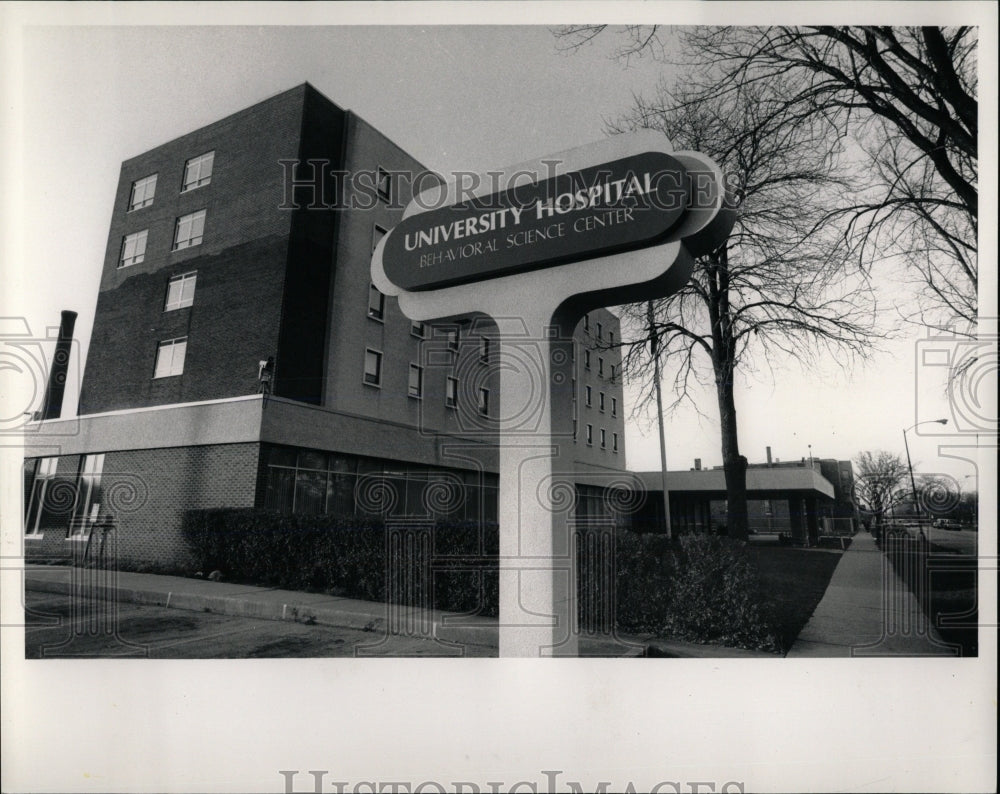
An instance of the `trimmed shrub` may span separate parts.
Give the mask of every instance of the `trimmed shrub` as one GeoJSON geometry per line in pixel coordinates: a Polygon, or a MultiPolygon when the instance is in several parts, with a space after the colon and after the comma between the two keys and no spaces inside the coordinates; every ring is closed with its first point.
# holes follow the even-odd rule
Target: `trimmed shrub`
{"type": "Polygon", "coordinates": [[[183,536],[202,571],[221,570],[227,580],[297,590],[321,592],[354,598],[455,611],[497,615],[498,596],[496,524],[479,525],[472,522],[385,522],[379,519],[342,518],[320,515],[280,514],[262,510],[224,508],[190,511],[184,517],[183,536]]]}
{"type": "MultiPolygon", "coordinates": [[[[499,615],[498,525],[448,521],[398,522],[313,515],[284,515],[261,510],[225,508],[187,512],[182,530],[193,556],[204,573],[219,569],[227,581],[326,593],[353,598],[489,616],[499,615]]],[[[586,525],[576,529],[576,551],[579,564],[578,590],[581,630],[587,632],[649,633],[693,641],[772,650],[778,649],[778,635],[761,598],[759,581],[744,544],[714,536],[688,535],[672,542],[659,534],[634,532],[586,525]]]]}
{"type": "Polygon", "coordinates": [[[779,635],[770,611],[762,597],[759,577],[744,543],[722,537],[706,535],[686,535],[679,538],[677,553],[671,558],[668,573],[673,589],[662,630],[669,636],[701,643],[719,643],[732,646],[772,651],[782,651],[779,635]]]}

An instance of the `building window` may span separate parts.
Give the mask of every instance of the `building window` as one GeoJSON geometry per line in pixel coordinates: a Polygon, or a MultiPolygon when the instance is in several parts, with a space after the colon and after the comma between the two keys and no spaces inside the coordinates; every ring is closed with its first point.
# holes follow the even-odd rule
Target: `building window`
{"type": "Polygon", "coordinates": [[[127,235],[123,238],[120,260],[118,267],[120,268],[143,262],[147,243],[148,230],[141,231],[127,235]]]}
{"type": "Polygon", "coordinates": [[[584,368],[589,371],[591,368],[591,355],[589,350],[584,350],[584,368]]]}
{"type": "Polygon", "coordinates": [[[154,199],[155,191],[157,180],[157,174],[154,174],[135,181],[132,185],[128,209],[131,211],[151,205],[154,199]]]}
{"type": "Polygon", "coordinates": [[[617,417],[617,398],[612,395],[611,402],[611,413],[612,417],[617,417]]]}
{"type": "Polygon", "coordinates": [[[370,349],[366,349],[365,355],[364,372],[364,384],[373,386],[380,387],[381,383],[382,352],[370,349]]]}
{"type": "Polygon", "coordinates": [[[192,305],[196,286],[196,271],[172,277],[168,282],[164,311],[168,311],[187,307],[192,305]]]}
{"type": "Polygon", "coordinates": [[[592,445],[593,441],[593,428],[591,424],[586,424],[586,432],[585,436],[587,445],[592,445]]]}
{"type": "Polygon", "coordinates": [[[589,333],[590,327],[589,314],[585,314],[584,319],[584,331],[589,333]]]}
{"type": "Polygon", "coordinates": [[[391,174],[379,166],[377,170],[377,189],[379,198],[389,202],[391,194],[391,174]]]}
{"type": "Polygon", "coordinates": [[[605,410],[605,393],[600,391],[599,396],[599,410],[604,413],[605,410]]]}
{"type": "Polygon", "coordinates": [[[600,430],[600,446],[602,449],[606,448],[606,430],[602,427],[600,430]]]}
{"type": "Polygon", "coordinates": [[[578,433],[578,420],[575,418],[573,418],[572,423],[572,431],[574,443],[576,441],[578,433]]]}
{"type": "Polygon", "coordinates": [[[446,384],[445,403],[448,408],[457,408],[458,383],[458,379],[454,377],[448,376],[446,380],[446,384]]]}
{"type": "Polygon", "coordinates": [[[409,371],[408,396],[419,399],[422,399],[423,369],[420,365],[410,364],[409,371]]]}
{"type": "Polygon", "coordinates": [[[592,387],[588,385],[585,388],[585,403],[587,407],[592,407],[592,387]]]}
{"type": "Polygon", "coordinates": [[[74,508],[69,530],[69,538],[86,538],[98,517],[102,501],[101,490],[101,479],[105,456],[104,454],[84,455],[78,479],[76,502],[74,508]]]}
{"type": "Polygon", "coordinates": [[[214,161],[214,150],[188,160],[185,165],[182,192],[188,191],[209,184],[211,179],[214,161]]]}
{"type": "Polygon", "coordinates": [[[613,449],[614,453],[619,451],[618,438],[618,433],[613,431],[612,437],[613,449]]]}
{"type": "Polygon", "coordinates": [[[610,331],[608,332],[609,340],[609,345],[613,345],[615,340],[615,336],[614,331],[610,331]]]}
{"type": "Polygon", "coordinates": [[[46,506],[46,498],[52,482],[55,478],[58,457],[48,457],[39,459],[29,499],[25,522],[25,535],[35,537],[41,537],[40,520],[46,506]]]}
{"type": "Polygon", "coordinates": [[[426,332],[426,327],[425,323],[417,321],[411,321],[411,335],[421,339],[425,338],[426,332]]]}
{"type": "Polygon", "coordinates": [[[179,375],[183,373],[184,364],[186,353],[187,337],[161,341],[158,345],[153,378],[159,378],[179,375]]]}
{"type": "Polygon", "coordinates": [[[484,388],[480,388],[479,391],[478,408],[479,414],[485,417],[489,417],[489,389],[484,388]]]}
{"type": "Polygon", "coordinates": [[[481,337],[480,352],[480,360],[486,364],[489,360],[491,343],[489,337],[481,337]]]}
{"type": "Polygon", "coordinates": [[[370,284],[368,311],[368,316],[373,319],[382,321],[384,317],[384,307],[385,297],[377,288],[374,284],[370,284]]]}
{"type": "Polygon", "coordinates": [[[603,377],[604,373],[604,361],[603,357],[598,357],[598,375],[603,377]]]}
{"type": "Polygon", "coordinates": [[[373,224],[372,241],[372,252],[374,252],[380,241],[384,238],[387,233],[387,229],[376,224],[373,224]]]}
{"type": "Polygon", "coordinates": [[[603,325],[600,321],[596,324],[597,332],[597,339],[602,341],[603,335],[603,325]]]}
{"type": "Polygon", "coordinates": [[[206,213],[204,209],[178,218],[176,222],[173,250],[179,250],[198,245],[202,243],[206,213]]]}

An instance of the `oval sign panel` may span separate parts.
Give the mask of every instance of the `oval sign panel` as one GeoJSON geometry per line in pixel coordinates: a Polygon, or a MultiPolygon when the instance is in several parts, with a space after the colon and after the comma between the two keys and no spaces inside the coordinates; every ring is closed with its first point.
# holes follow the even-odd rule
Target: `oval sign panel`
{"type": "Polygon", "coordinates": [[[403,290],[422,291],[498,277],[649,246],[665,238],[682,220],[691,198],[691,180],[682,162],[664,152],[648,151],[605,163],[412,215],[393,228],[385,240],[382,261],[387,278],[403,290]]]}

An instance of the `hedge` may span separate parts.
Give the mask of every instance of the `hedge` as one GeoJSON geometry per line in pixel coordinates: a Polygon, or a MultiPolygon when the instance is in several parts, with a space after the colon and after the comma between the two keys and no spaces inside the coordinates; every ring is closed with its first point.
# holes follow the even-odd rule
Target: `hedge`
{"type": "MultiPolygon", "coordinates": [[[[223,509],[188,511],[182,532],[204,574],[220,569],[226,580],[490,616],[498,615],[498,526],[494,523],[436,521],[387,523],[383,520],[278,514],[257,509],[223,509]]],[[[589,526],[576,530],[581,631],[590,632],[649,633],[700,642],[714,642],[753,648],[777,650],[777,634],[762,600],[755,570],[743,543],[714,536],[684,536],[673,542],[658,534],[589,526]]]]}

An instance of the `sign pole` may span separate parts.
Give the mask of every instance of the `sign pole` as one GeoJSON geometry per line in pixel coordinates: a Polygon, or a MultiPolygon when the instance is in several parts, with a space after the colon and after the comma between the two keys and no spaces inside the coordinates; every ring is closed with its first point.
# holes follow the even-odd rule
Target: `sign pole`
{"type": "Polygon", "coordinates": [[[501,320],[499,353],[500,365],[499,446],[500,657],[576,656],[578,652],[576,578],[573,536],[572,421],[565,388],[571,382],[565,374],[565,336],[551,322],[551,311],[521,313],[519,334],[506,333],[501,320]],[[506,366],[517,362],[521,367],[506,366]]]}

